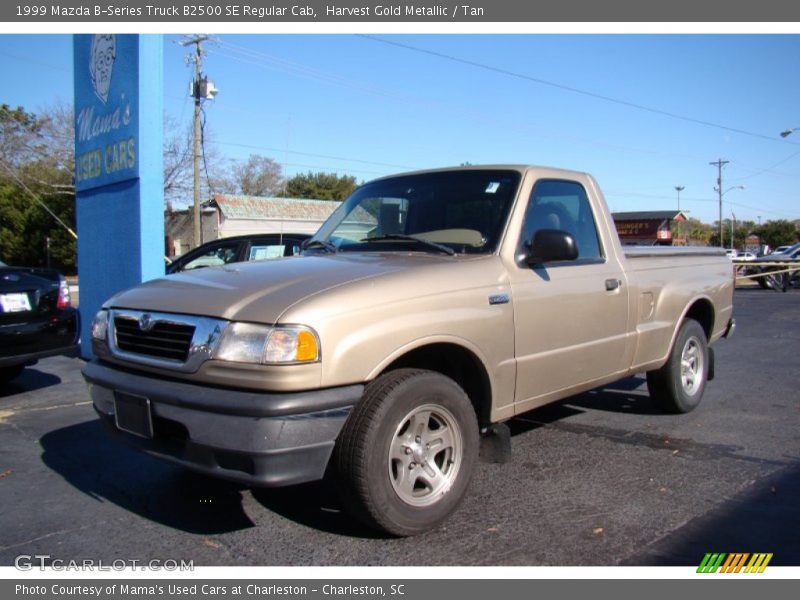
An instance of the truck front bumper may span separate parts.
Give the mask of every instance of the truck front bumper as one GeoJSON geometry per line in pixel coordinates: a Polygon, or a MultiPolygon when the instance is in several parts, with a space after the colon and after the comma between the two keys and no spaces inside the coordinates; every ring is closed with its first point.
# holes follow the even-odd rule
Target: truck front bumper
{"type": "Polygon", "coordinates": [[[363,386],[359,385],[292,393],[262,393],[205,387],[183,382],[145,376],[94,361],[87,364],[82,372],[89,386],[94,408],[110,431],[149,454],[175,462],[199,472],[253,486],[274,487],[322,479],[338,435],[353,406],[363,394],[363,386]]]}

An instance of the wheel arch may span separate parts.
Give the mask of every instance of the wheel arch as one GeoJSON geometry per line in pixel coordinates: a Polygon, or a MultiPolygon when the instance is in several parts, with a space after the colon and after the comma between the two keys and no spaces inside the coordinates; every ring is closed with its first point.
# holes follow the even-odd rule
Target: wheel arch
{"type": "Polygon", "coordinates": [[[699,323],[703,329],[709,342],[711,341],[715,323],[715,312],[713,303],[708,297],[701,297],[696,299],[690,304],[689,304],[681,317],[676,324],[672,339],[673,345],[681,325],[687,318],[691,318],[699,323]]]}
{"type": "Polygon", "coordinates": [[[483,427],[489,423],[492,403],[492,383],[484,362],[474,350],[452,340],[428,340],[427,342],[405,349],[398,353],[371,374],[370,380],[392,371],[403,368],[425,369],[439,373],[455,381],[464,391],[470,400],[477,415],[479,426],[483,427]]]}
{"type": "MultiPolygon", "coordinates": [[[[687,305],[680,317],[676,321],[668,347],[666,356],[659,366],[662,366],[668,359],[676,343],[682,325],[688,318],[697,321],[705,333],[708,344],[711,344],[715,321],[715,313],[713,302],[707,297],[703,296],[695,299],[687,305]]],[[[713,377],[713,367],[712,369],[712,379],[713,377]]]]}

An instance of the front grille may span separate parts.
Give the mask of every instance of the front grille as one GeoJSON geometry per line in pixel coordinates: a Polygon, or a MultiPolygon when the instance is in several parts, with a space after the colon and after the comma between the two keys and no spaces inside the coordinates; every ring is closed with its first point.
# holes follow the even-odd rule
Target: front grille
{"type": "Polygon", "coordinates": [[[138,320],[133,318],[121,316],[115,316],[114,321],[116,336],[116,345],[122,351],[159,358],[175,360],[186,362],[195,330],[193,325],[182,324],[166,321],[156,321],[150,330],[144,331],[140,328],[138,320]]]}

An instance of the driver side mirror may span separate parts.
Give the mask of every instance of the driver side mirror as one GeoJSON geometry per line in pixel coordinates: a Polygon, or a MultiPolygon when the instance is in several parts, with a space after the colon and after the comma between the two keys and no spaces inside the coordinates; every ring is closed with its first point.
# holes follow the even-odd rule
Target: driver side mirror
{"type": "Polygon", "coordinates": [[[523,261],[529,266],[550,262],[559,261],[569,261],[576,260],[579,254],[575,239],[572,235],[562,230],[548,229],[540,229],[535,234],[528,252],[523,261]]]}

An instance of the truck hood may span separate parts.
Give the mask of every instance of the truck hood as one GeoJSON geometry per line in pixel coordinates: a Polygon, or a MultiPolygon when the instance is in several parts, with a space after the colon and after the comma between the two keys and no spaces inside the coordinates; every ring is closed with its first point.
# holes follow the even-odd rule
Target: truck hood
{"type": "Polygon", "coordinates": [[[118,308],[206,316],[231,320],[277,323],[284,312],[292,305],[326,290],[368,279],[387,276],[414,268],[460,262],[459,258],[416,253],[363,253],[343,253],[334,255],[299,256],[261,262],[242,262],[220,267],[205,268],[155,279],[115,295],[103,305],[107,308],[118,308]]]}

